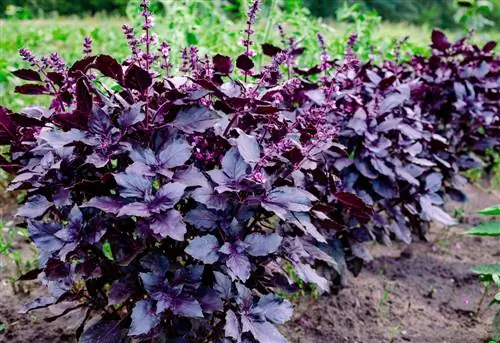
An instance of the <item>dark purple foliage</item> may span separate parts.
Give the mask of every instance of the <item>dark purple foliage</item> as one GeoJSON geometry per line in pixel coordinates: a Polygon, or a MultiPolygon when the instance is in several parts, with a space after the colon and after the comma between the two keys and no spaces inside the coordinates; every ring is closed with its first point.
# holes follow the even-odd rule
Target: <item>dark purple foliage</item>
{"type": "Polygon", "coordinates": [[[453,221],[441,208],[446,194],[462,197],[464,180],[457,171],[471,161],[470,140],[496,148],[498,140],[498,60],[489,44],[481,50],[462,41],[453,44],[440,32],[433,33],[433,56],[429,59],[417,57],[409,64],[386,62],[380,66],[361,63],[352,52],[353,38],[343,62],[332,62],[324,48],[320,65],[304,70],[294,67],[295,59],[303,51],[291,37],[284,49],[265,44],[262,49],[273,60],[259,71],[254,70],[251,35],[259,0],[251,6],[244,39],[245,52],[235,59],[220,55],[201,59],[195,46],[183,51],[185,76],[172,77],[168,43],[153,50],[152,20],[147,1],[142,1],[144,36],[136,38],[133,28],[123,27],[133,54],[121,64],[108,55],[93,56],[89,39],[84,42],[84,57],[67,68],[56,55],[41,62],[25,48],[20,53],[33,68],[16,71],[15,75],[32,83],[16,88],[22,94],[51,94],[50,109],[31,107],[15,113],[0,107],[0,145],[10,145],[9,156],[0,160],[0,167],[16,175],[8,189],[26,189],[28,196],[18,213],[26,222],[31,238],[40,251],[40,266],[22,279],[40,278],[52,294],[26,304],[26,312],[63,301],[73,303],[65,313],[84,306],[88,312],[78,332],[80,342],[119,341],[128,337],[143,341],[159,338],[171,342],[200,342],[200,337],[211,342],[287,342],[274,325],[286,322],[292,316],[292,304],[276,295],[279,290],[292,290],[295,286],[284,269],[291,264],[299,278],[323,291],[343,285],[346,269],[357,275],[363,262],[371,258],[363,242],[376,239],[386,242],[393,236],[407,243],[432,218],[451,225],[453,221]],[[108,77],[118,91],[109,90],[96,77],[108,77]],[[472,114],[472,125],[455,125],[472,114]],[[244,73],[245,83],[238,81],[234,68],[244,73]],[[303,79],[322,72],[319,82],[303,79]],[[250,75],[256,82],[245,82],[250,75]],[[287,68],[288,78],[280,73],[287,68]]]}
{"type": "Polygon", "coordinates": [[[461,40],[451,44],[442,32],[433,31],[433,55],[428,59],[417,56],[410,62],[399,64],[387,60],[380,66],[369,64],[362,64],[350,50],[343,61],[337,65],[332,77],[323,77],[323,87],[306,91],[306,101],[301,105],[313,115],[311,131],[318,111],[330,102],[329,119],[340,127],[339,140],[347,149],[347,156],[337,152],[328,156],[341,177],[343,190],[356,194],[375,209],[372,222],[365,226],[373,237],[385,243],[393,236],[407,243],[411,241],[412,233],[418,233],[423,239],[429,221],[434,220],[450,226],[455,220],[442,209],[446,196],[463,202],[467,198],[463,188],[466,182],[459,171],[479,166],[481,162],[473,153],[483,155],[487,147],[498,150],[500,139],[500,119],[498,97],[499,85],[498,81],[500,61],[488,46],[482,49],[461,40]]]}
{"type": "MultiPolygon", "coordinates": [[[[63,79],[55,83],[47,76],[51,69],[19,70],[16,75],[42,84],[21,85],[17,90],[28,94],[50,94],[54,99],[49,109],[31,107],[16,114],[1,108],[1,144],[11,144],[9,159],[3,161],[2,167],[17,174],[9,188],[26,190],[29,196],[17,213],[26,220],[31,238],[40,251],[40,267],[23,279],[39,277],[53,294],[28,304],[26,310],[45,307],[61,301],[74,302],[74,308],[87,307],[88,314],[78,333],[82,342],[98,341],[104,336],[115,342],[127,336],[142,340],[158,337],[189,342],[208,336],[211,341],[234,340],[240,341],[281,342],[286,341],[273,325],[283,323],[291,317],[292,305],[275,294],[278,289],[293,289],[293,281],[288,279],[284,266],[293,265],[302,279],[326,292],[330,287],[329,281],[314,268],[321,263],[334,267],[334,285],[352,254],[342,249],[341,239],[347,247],[356,240],[349,226],[368,222],[372,210],[354,195],[338,191],[339,181],[329,162],[330,153],[346,153],[337,140],[337,129],[333,123],[323,122],[320,129],[313,133],[306,123],[306,113],[295,106],[295,100],[301,98],[306,83],[297,78],[282,80],[279,67],[286,59],[284,53],[275,54],[272,63],[256,74],[257,84],[244,84],[229,77],[235,67],[248,73],[254,66],[250,54],[243,54],[235,60],[219,54],[209,60],[197,59],[195,49],[190,49],[192,70],[189,77],[160,77],[153,69],[157,63],[165,64],[165,45],[156,56],[149,41],[133,41],[133,32],[127,28],[126,34],[133,47],[132,56],[122,65],[108,55],[90,56],[90,48],[85,48],[85,57],[68,68],[58,67],[63,79]],[[117,93],[104,88],[95,76],[106,77],[119,84],[117,93]],[[325,250],[337,252],[334,258],[316,246],[321,243],[325,250]],[[347,220],[352,210],[357,215],[347,220]]],[[[39,66],[36,57],[26,55],[34,66],[39,66]]],[[[144,30],[148,33],[151,24],[147,18],[144,30]]],[[[258,8],[255,4],[251,11],[253,17],[258,8]]],[[[150,16],[144,2],[145,18],[150,16]]]]}

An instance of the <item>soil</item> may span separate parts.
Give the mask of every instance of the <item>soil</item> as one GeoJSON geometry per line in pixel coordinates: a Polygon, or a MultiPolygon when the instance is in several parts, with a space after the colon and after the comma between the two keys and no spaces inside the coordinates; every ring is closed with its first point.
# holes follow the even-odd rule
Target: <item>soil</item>
{"type": "MultiPolygon", "coordinates": [[[[449,204],[449,208],[462,211],[461,224],[451,228],[433,226],[428,236],[428,242],[416,242],[409,246],[394,244],[390,248],[374,244],[370,248],[375,259],[356,278],[350,277],[349,286],[336,295],[324,296],[317,300],[305,297],[298,301],[293,319],[280,329],[291,343],[378,343],[382,342],[449,343],[465,343],[488,342],[494,310],[483,305],[478,314],[478,305],[483,294],[483,288],[478,279],[470,270],[473,265],[498,261],[500,254],[500,245],[496,239],[463,236],[465,229],[483,220],[474,213],[478,210],[500,202],[500,193],[489,192],[477,186],[470,186],[468,190],[471,200],[464,205],[449,204]]],[[[44,310],[28,315],[17,313],[23,304],[44,292],[43,288],[33,283],[24,286],[22,291],[13,288],[9,278],[13,272],[5,259],[0,260],[2,268],[0,272],[0,342],[18,343],[33,342],[52,342],[57,343],[76,342],[73,333],[79,314],[75,313],[72,318],[64,317],[49,324],[42,319],[48,315],[52,315],[61,309],[53,309],[51,314],[44,310]]],[[[17,245],[24,255],[31,254],[26,241],[19,241],[17,245]]],[[[9,210],[0,211],[0,217],[8,217],[9,210]]]]}

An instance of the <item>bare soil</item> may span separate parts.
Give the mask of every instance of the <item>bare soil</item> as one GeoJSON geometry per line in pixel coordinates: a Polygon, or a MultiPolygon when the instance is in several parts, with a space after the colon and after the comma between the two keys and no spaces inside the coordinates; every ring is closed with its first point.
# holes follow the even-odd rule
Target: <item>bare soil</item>
{"type": "MultiPolygon", "coordinates": [[[[500,260],[500,243],[492,238],[474,238],[463,235],[466,229],[484,219],[474,214],[477,210],[500,202],[500,195],[496,192],[489,192],[477,186],[471,186],[468,191],[472,200],[465,205],[449,204],[450,208],[463,209],[462,223],[452,228],[434,226],[428,236],[429,242],[416,242],[409,246],[395,244],[391,247],[376,245],[370,247],[375,260],[367,266],[357,278],[351,277],[348,287],[335,296],[324,296],[319,300],[303,298],[297,303],[293,319],[280,329],[291,343],[378,343],[382,342],[449,343],[465,343],[488,342],[490,327],[494,312],[483,305],[481,311],[477,312],[483,289],[476,275],[470,271],[472,266],[481,263],[491,263],[500,260]]],[[[6,260],[0,257],[0,342],[19,343],[51,342],[56,343],[76,342],[73,334],[79,314],[75,313],[72,318],[64,317],[52,323],[45,322],[42,318],[53,315],[62,309],[44,310],[25,315],[18,313],[23,303],[45,292],[40,286],[32,283],[24,286],[26,292],[15,292],[9,279],[13,272],[6,260]]],[[[30,253],[27,241],[19,241],[18,246],[28,257],[30,253]]],[[[0,218],[9,216],[9,210],[0,211],[0,218]]]]}

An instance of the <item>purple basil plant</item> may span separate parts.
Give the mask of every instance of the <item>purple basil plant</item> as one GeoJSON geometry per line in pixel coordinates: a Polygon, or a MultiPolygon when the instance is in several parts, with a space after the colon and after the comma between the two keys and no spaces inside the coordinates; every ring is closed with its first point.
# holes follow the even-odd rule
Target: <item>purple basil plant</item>
{"type": "Polygon", "coordinates": [[[255,47],[253,26],[260,2],[251,3],[240,56],[201,56],[196,46],[185,47],[180,67],[171,64],[169,43],[158,42],[148,2],[142,0],[143,24],[140,32],[124,24],[123,31],[132,53],[122,64],[109,55],[94,55],[91,38],[83,42],[83,57],[68,67],[58,54],[39,58],[25,48],[19,52],[30,67],[13,73],[29,83],[15,88],[19,94],[50,96],[50,108],[28,107],[16,113],[0,106],[0,144],[9,146],[9,153],[0,157],[0,167],[15,175],[8,189],[27,191],[27,198],[19,211],[39,252],[39,267],[23,276],[23,280],[38,278],[51,293],[26,304],[26,312],[64,302],[67,312],[82,311],[82,323],[75,333],[81,342],[99,342],[104,335],[109,342],[157,340],[171,342],[287,342],[274,325],[284,323],[292,316],[292,305],[278,294],[296,289],[295,282],[286,271],[291,266],[300,279],[325,293],[344,285],[347,270],[356,275],[371,257],[363,242],[377,240],[387,243],[394,237],[409,244],[414,233],[423,237],[431,219],[449,225],[455,221],[442,209],[446,197],[464,201],[462,169],[473,166],[486,148],[498,149],[498,59],[490,42],[481,49],[462,40],[452,45],[440,31],[434,31],[431,58],[416,57],[410,62],[386,61],[379,65],[361,62],[353,52],[357,37],[351,37],[343,60],[331,59],[323,36],[318,36],[321,53],[319,64],[306,69],[296,67],[296,59],[304,50],[293,37],[287,37],[283,26],[278,26],[283,46],[261,45],[270,62],[259,70],[254,63],[255,47]]]}
{"type": "Polygon", "coordinates": [[[10,146],[8,157],[1,157],[0,166],[15,175],[8,189],[27,191],[27,198],[17,214],[25,220],[31,238],[39,250],[39,268],[23,276],[23,280],[39,278],[51,294],[34,300],[24,307],[28,311],[65,302],[65,312],[82,311],[82,322],[76,333],[81,342],[141,340],[162,339],[171,342],[287,342],[273,324],[282,324],[292,316],[292,305],[276,293],[294,289],[294,283],[284,269],[291,265],[301,279],[323,291],[341,283],[346,270],[360,265],[352,251],[361,248],[352,228],[367,223],[373,210],[356,196],[344,190],[327,157],[330,153],[345,154],[343,146],[338,143],[338,126],[326,119],[326,107],[319,107],[317,128],[311,132],[308,122],[311,114],[296,107],[296,101],[311,84],[294,76],[283,77],[281,68],[293,69],[293,62],[300,49],[294,46],[275,54],[269,64],[257,72],[252,59],[250,39],[258,1],[250,9],[244,52],[235,61],[227,56],[200,56],[195,46],[183,50],[183,76],[177,76],[169,59],[169,44],[158,44],[147,0],[142,2],[144,22],[140,36],[132,27],[122,27],[132,53],[122,64],[107,55],[93,55],[90,38],[83,43],[83,58],[68,67],[56,53],[40,59],[26,49],[21,49],[22,58],[32,66],[13,73],[30,83],[15,88],[19,94],[51,96],[50,108],[30,107],[16,113],[0,107],[0,143],[10,146]],[[334,272],[322,276],[315,268],[326,265],[334,272]],[[236,73],[249,81],[239,82],[236,73]]]}
{"type": "MultiPolygon", "coordinates": [[[[380,66],[361,62],[353,51],[357,36],[350,37],[345,57],[340,61],[332,61],[326,50],[323,36],[317,36],[322,51],[320,64],[307,70],[294,69],[305,78],[320,73],[320,82],[312,82],[301,103],[301,109],[308,114],[309,130],[314,132],[325,119],[339,129],[339,142],[345,146],[347,154],[331,151],[326,155],[333,170],[341,178],[343,190],[355,194],[375,209],[372,220],[357,230],[359,241],[376,239],[387,244],[393,237],[409,244],[414,233],[423,239],[431,220],[447,225],[454,225],[454,219],[443,210],[446,197],[462,202],[468,198],[463,189],[467,181],[459,172],[478,166],[487,148],[499,151],[499,129],[498,76],[499,60],[493,51],[495,44],[489,41],[482,49],[462,39],[452,45],[440,31],[434,31],[432,37],[432,56],[428,59],[417,56],[410,62],[384,61],[380,66]]],[[[365,260],[371,260],[365,249],[355,251],[365,260]]]]}

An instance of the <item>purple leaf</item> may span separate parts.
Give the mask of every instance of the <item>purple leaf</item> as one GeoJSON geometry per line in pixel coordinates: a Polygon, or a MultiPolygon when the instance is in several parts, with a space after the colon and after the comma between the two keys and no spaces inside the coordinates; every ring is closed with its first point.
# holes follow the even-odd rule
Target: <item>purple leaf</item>
{"type": "Polygon", "coordinates": [[[293,263],[298,276],[305,282],[310,283],[317,285],[319,289],[325,292],[329,291],[329,284],[328,280],[318,274],[311,266],[307,264],[297,263],[293,263]]]}
{"type": "Polygon", "coordinates": [[[124,205],[123,200],[119,199],[120,198],[102,197],[96,197],[91,199],[88,203],[87,203],[81,206],[84,207],[92,207],[97,208],[103,211],[108,213],[117,214],[119,211],[124,205]]]}
{"type": "Polygon", "coordinates": [[[89,88],[84,78],[80,78],[76,83],[75,94],[77,102],[76,107],[78,112],[87,114],[91,112],[92,108],[92,96],[90,92],[89,88]]]}
{"type": "Polygon", "coordinates": [[[418,186],[420,185],[420,182],[410,173],[404,168],[402,167],[396,167],[395,172],[400,178],[413,185],[418,186]]]}
{"type": "Polygon", "coordinates": [[[55,235],[55,234],[63,228],[60,224],[39,222],[37,221],[28,221],[28,229],[31,238],[37,247],[40,251],[40,264],[43,265],[53,253],[58,252],[63,246],[64,242],[55,235]]]}
{"type": "Polygon", "coordinates": [[[18,278],[18,281],[26,281],[33,280],[37,279],[39,275],[43,270],[43,268],[35,268],[37,269],[33,269],[25,273],[18,278]]]}
{"type": "Polygon", "coordinates": [[[96,58],[96,56],[89,56],[81,59],[77,61],[73,64],[69,70],[69,74],[72,76],[81,76],[81,73],[86,73],[89,68],[94,62],[96,58]]]}
{"type": "Polygon", "coordinates": [[[102,109],[96,106],[92,107],[91,106],[92,112],[89,118],[89,131],[93,134],[100,136],[106,136],[110,133],[113,128],[113,124],[108,114],[102,109]]]}
{"type": "Polygon", "coordinates": [[[213,64],[215,73],[219,73],[224,75],[228,75],[232,73],[233,67],[232,61],[230,57],[217,54],[212,59],[213,64]]]}
{"type": "Polygon", "coordinates": [[[204,287],[199,290],[201,296],[198,296],[198,300],[204,313],[212,314],[219,311],[223,310],[224,304],[220,295],[220,294],[213,289],[204,287]]]}
{"type": "Polygon", "coordinates": [[[247,135],[243,130],[237,129],[239,135],[236,141],[238,150],[240,154],[247,163],[255,163],[259,162],[260,158],[260,148],[256,138],[253,136],[247,135]]]}
{"type": "Polygon", "coordinates": [[[434,193],[439,191],[442,187],[443,175],[439,173],[435,172],[426,176],[425,181],[425,190],[429,191],[434,193]]]}
{"type": "Polygon", "coordinates": [[[412,235],[410,230],[404,223],[398,224],[400,223],[392,223],[390,227],[390,230],[395,234],[396,238],[407,244],[410,244],[412,240],[412,235]]]}
{"type": "Polygon", "coordinates": [[[130,328],[127,336],[134,336],[145,335],[151,332],[160,322],[160,318],[155,312],[153,308],[152,302],[147,300],[139,300],[135,305],[132,311],[130,328]]]}
{"type": "Polygon", "coordinates": [[[248,244],[249,246],[246,251],[253,256],[266,256],[277,251],[282,241],[282,237],[275,233],[267,235],[265,235],[258,233],[252,233],[247,235],[244,242],[248,244]]]}
{"type": "Polygon", "coordinates": [[[427,159],[423,158],[422,158],[413,157],[409,158],[409,161],[419,166],[427,167],[431,167],[436,165],[435,163],[427,159]]]}
{"type": "Polygon", "coordinates": [[[21,206],[18,210],[16,216],[19,216],[29,218],[36,218],[42,216],[49,208],[53,206],[53,203],[49,202],[44,196],[40,195],[36,195],[29,197],[25,204],[21,206]]]}
{"type": "Polygon", "coordinates": [[[136,90],[143,94],[145,93],[147,89],[151,86],[152,82],[151,74],[145,70],[141,68],[134,64],[126,70],[125,75],[125,86],[132,89],[136,90]]]}
{"type": "Polygon", "coordinates": [[[173,180],[181,183],[189,187],[203,187],[208,185],[206,177],[201,173],[199,169],[192,165],[191,165],[186,168],[182,169],[177,169],[173,177],[173,180]]]}
{"type": "Polygon", "coordinates": [[[0,136],[2,139],[5,138],[5,144],[10,143],[11,140],[14,140],[17,135],[17,129],[18,129],[17,125],[13,122],[12,118],[12,114],[9,110],[5,108],[0,106],[0,136]]]}
{"type": "Polygon", "coordinates": [[[126,277],[119,279],[112,283],[108,292],[108,305],[118,305],[123,303],[136,291],[137,283],[136,281],[129,277],[126,277]]]}
{"type": "Polygon", "coordinates": [[[245,71],[250,71],[254,66],[254,62],[247,55],[243,54],[237,58],[236,65],[238,69],[245,71]]]}
{"type": "Polygon", "coordinates": [[[448,40],[446,36],[443,32],[440,31],[436,29],[432,31],[432,43],[431,47],[438,50],[443,51],[449,48],[451,45],[448,40]]]}
{"type": "Polygon", "coordinates": [[[151,212],[147,204],[138,202],[134,202],[123,206],[119,211],[117,215],[118,217],[125,216],[131,216],[144,217],[146,218],[151,216],[151,212]]]}
{"type": "Polygon", "coordinates": [[[246,255],[237,253],[233,253],[227,258],[226,264],[229,269],[234,275],[234,276],[238,278],[244,282],[249,278],[251,270],[251,265],[249,260],[246,255]]]}
{"type": "Polygon", "coordinates": [[[347,127],[353,129],[355,133],[359,135],[363,135],[367,129],[367,127],[366,118],[354,117],[347,123],[347,127]]]}
{"type": "Polygon", "coordinates": [[[222,161],[222,167],[225,174],[228,177],[232,180],[238,181],[247,175],[249,166],[244,160],[240,153],[239,153],[237,149],[233,148],[227,152],[222,161]]]}
{"type": "Polygon", "coordinates": [[[374,191],[379,195],[385,199],[392,199],[396,197],[397,197],[399,190],[398,192],[397,184],[395,184],[389,180],[381,177],[377,179],[372,181],[372,186],[374,191]]]}
{"type": "Polygon", "coordinates": [[[141,266],[147,270],[159,275],[164,275],[169,265],[167,258],[163,255],[156,253],[151,253],[141,259],[141,266]]]}
{"type": "Polygon", "coordinates": [[[184,220],[188,223],[194,226],[199,229],[213,229],[217,227],[219,219],[219,215],[212,211],[207,209],[203,206],[199,206],[199,207],[189,211],[184,217],[184,220]]]}
{"type": "Polygon", "coordinates": [[[347,192],[338,192],[334,194],[338,201],[354,210],[359,211],[361,211],[370,214],[372,213],[372,209],[365,204],[359,197],[354,194],[347,192]]]}
{"type": "Polygon", "coordinates": [[[272,343],[287,343],[287,341],[281,334],[273,325],[268,322],[260,322],[252,321],[249,327],[250,331],[255,339],[259,342],[272,343]]]}
{"type": "Polygon", "coordinates": [[[185,188],[186,190],[186,185],[178,182],[171,182],[164,185],[159,189],[155,195],[155,199],[150,206],[156,210],[165,210],[170,208],[178,202],[184,194],[185,188]]]}
{"type": "Polygon", "coordinates": [[[221,272],[214,271],[215,283],[213,287],[215,291],[221,295],[224,299],[228,299],[231,297],[232,283],[231,279],[227,276],[226,275],[221,273],[221,272]]]}
{"type": "Polygon", "coordinates": [[[291,221],[290,222],[298,227],[306,233],[315,239],[319,242],[326,243],[326,238],[320,233],[316,227],[311,221],[310,217],[307,213],[303,212],[301,213],[295,213],[289,218],[285,218],[291,221]]]}
{"type": "Polygon", "coordinates": [[[388,132],[392,130],[394,130],[398,128],[403,119],[401,118],[392,118],[386,120],[377,126],[377,131],[380,132],[388,132]]]}
{"type": "Polygon", "coordinates": [[[264,55],[272,57],[279,53],[280,52],[282,52],[282,49],[271,44],[265,43],[263,44],[262,45],[262,50],[264,55]]]}
{"type": "Polygon", "coordinates": [[[241,330],[239,321],[235,314],[232,310],[228,310],[226,313],[224,330],[225,334],[225,337],[232,338],[237,341],[240,341],[241,334],[241,330]]]}
{"type": "Polygon", "coordinates": [[[120,173],[118,174],[114,174],[115,181],[122,188],[119,194],[123,197],[134,197],[144,199],[146,195],[150,193],[152,185],[151,181],[147,178],[138,174],[120,173]]]}
{"type": "Polygon", "coordinates": [[[372,158],[370,161],[374,169],[381,174],[387,176],[392,179],[394,178],[394,173],[393,171],[383,160],[375,158],[372,158]]]}
{"type": "Polygon", "coordinates": [[[190,241],[188,245],[185,250],[185,252],[194,258],[202,261],[206,264],[213,264],[218,260],[219,256],[218,252],[219,246],[218,240],[215,236],[211,235],[206,235],[204,236],[197,237],[190,241]]]}
{"type": "Polygon", "coordinates": [[[203,132],[209,128],[214,126],[221,118],[213,111],[208,108],[204,107],[198,107],[194,106],[192,107],[186,107],[180,110],[172,124],[174,126],[180,130],[186,132],[186,133],[203,132]]]}
{"type": "Polygon", "coordinates": [[[47,78],[54,82],[54,84],[59,85],[57,86],[62,86],[65,80],[65,76],[61,73],[57,72],[47,72],[47,78]]]}
{"type": "Polygon", "coordinates": [[[198,301],[191,297],[185,296],[179,296],[174,302],[172,309],[173,312],[181,316],[193,318],[203,318],[203,314],[202,309],[198,301]]]}
{"type": "Polygon", "coordinates": [[[32,310],[47,307],[55,303],[57,299],[51,296],[42,296],[24,305],[22,311],[21,309],[20,313],[27,313],[32,310]]]}
{"type": "Polygon", "coordinates": [[[264,202],[266,204],[275,204],[292,211],[305,212],[310,211],[312,201],[318,200],[313,195],[306,191],[298,188],[286,186],[281,186],[283,187],[278,187],[273,190],[265,197],[264,202]]]}
{"type": "Polygon", "coordinates": [[[175,240],[180,241],[184,241],[184,237],[187,232],[186,226],[182,220],[181,214],[176,210],[169,210],[169,211],[157,218],[150,226],[151,230],[156,234],[164,238],[169,237],[175,240]]]}
{"type": "Polygon", "coordinates": [[[104,75],[113,79],[121,83],[123,76],[123,71],[122,67],[115,59],[110,56],[106,55],[99,55],[95,60],[94,64],[94,68],[100,71],[104,75]]]}
{"type": "Polygon", "coordinates": [[[283,324],[288,321],[291,317],[293,312],[293,307],[290,302],[272,294],[267,294],[260,298],[257,305],[262,312],[266,319],[273,323],[279,324],[283,324]]]}
{"type": "Polygon", "coordinates": [[[44,86],[35,84],[26,84],[24,85],[15,87],[15,92],[17,93],[29,95],[37,95],[46,94],[50,91],[44,86]]]}
{"type": "Polygon", "coordinates": [[[183,140],[176,140],[169,144],[159,154],[159,160],[165,168],[173,168],[178,167],[184,165],[186,161],[190,158],[191,154],[191,148],[187,142],[183,140]]]}
{"type": "Polygon", "coordinates": [[[78,341],[80,343],[112,343],[121,341],[122,337],[122,334],[119,321],[103,320],[102,319],[86,328],[80,337],[78,341]]]}
{"type": "Polygon", "coordinates": [[[400,131],[409,138],[415,140],[422,138],[422,137],[421,133],[412,127],[406,124],[400,124],[399,127],[400,131]]]}
{"type": "Polygon", "coordinates": [[[489,41],[483,46],[482,50],[487,53],[491,51],[496,47],[497,43],[494,41],[489,41]]]}
{"type": "Polygon", "coordinates": [[[423,214],[424,214],[429,218],[437,221],[443,224],[448,226],[455,225],[456,221],[449,215],[440,208],[436,206],[432,205],[432,202],[428,196],[422,196],[419,202],[421,206],[423,214]]]}
{"type": "Polygon", "coordinates": [[[385,98],[382,102],[380,106],[380,112],[383,114],[388,112],[392,110],[397,107],[402,106],[407,99],[408,101],[408,96],[405,94],[397,93],[393,93],[385,98]]]}
{"type": "Polygon", "coordinates": [[[360,173],[364,176],[369,179],[375,179],[379,177],[379,175],[377,172],[369,162],[368,159],[363,160],[357,159],[354,162],[356,167],[360,173]]]}
{"type": "Polygon", "coordinates": [[[132,126],[138,123],[143,121],[145,118],[145,113],[142,111],[143,103],[137,103],[125,109],[122,113],[118,118],[118,123],[121,128],[127,128],[132,126]]]}
{"type": "Polygon", "coordinates": [[[19,78],[24,80],[31,81],[42,81],[39,73],[33,70],[27,69],[18,69],[20,70],[13,71],[12,74],[13,74],[19,78]]]}

